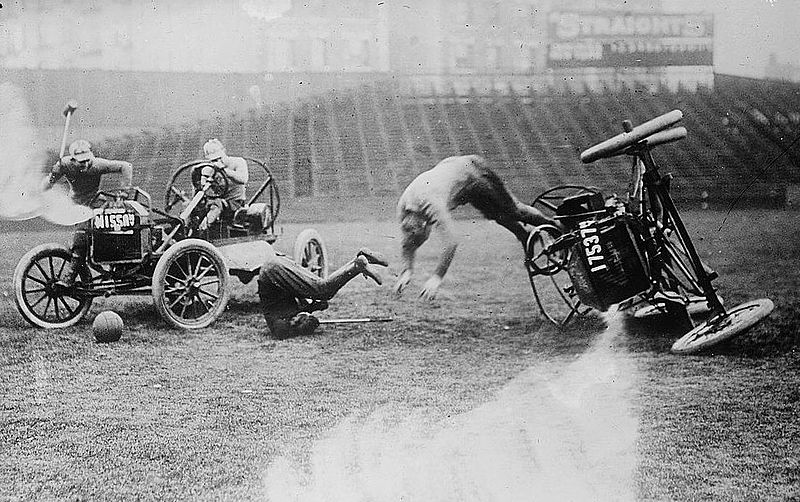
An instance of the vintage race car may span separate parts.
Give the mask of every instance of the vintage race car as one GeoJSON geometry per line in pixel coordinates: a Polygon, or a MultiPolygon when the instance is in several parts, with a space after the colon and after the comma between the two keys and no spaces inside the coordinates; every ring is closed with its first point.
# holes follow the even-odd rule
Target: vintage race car
{"type": "MultiPolygon", "coordinates": [[[[154,207],[150,195],[139,187],[127,191],[101,191],[90,205],[94,208],[92,218],[81,224],[86,229],[88,241],[87,265],[74,285],[65,286],[62,280],[71,255],[69,247],[56,243],[42,244],[28,251],[20,260],[14,272],[15,301],[20,314],[33,325],[44,328],[61,328],[74,325],[87,314],[95,297],[115,295],[152,295],[157,312],[172,326],[187,329],[201,328],[210,325],[225,310],[230,296],[232,275],[246,284],[258,275],[264,250],[278,239],[273,227],[280,209],[280,197],[274,178],[264,163],[247,157],[251,172],[248,190],[256,187],[243,207],[202,231],[197,227],[208,209],[207,200],[224,194],[228,184],[228,178],[217,167],[212,181],[199,187],[194,175],[200,168],[213,166],[203,161],[190,162],[177,169],[167,186],[164,210],[154,207]]],[[[300,264],[321,277],[328,274],[327,250],[321,236],[313,229],[305,229],[295,240],[292,257],[300,264]]]]}

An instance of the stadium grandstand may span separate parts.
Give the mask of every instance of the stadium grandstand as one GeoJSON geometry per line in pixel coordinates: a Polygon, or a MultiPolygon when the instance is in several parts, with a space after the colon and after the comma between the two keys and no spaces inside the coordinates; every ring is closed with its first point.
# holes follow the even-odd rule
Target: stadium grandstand
{"type": "Polygon", "coordinates": [[[80,101],[79,120],[71,133],[94,141],[98,155],[132,161],[138,184],[159,195],[173,169],[199,156],[202,143],[211,136],[220,138],[232,153],[264,159],[279,182],[284,197],[311,200],[395,199],[413,177],[447,155],[479,153],[494,161],[514,192],[529,200],[545,187],[568,183],[598,186],[610,191],[623,191],[630,162],[623,157],[582,166],[579,151],[620,131],[623,118],[639,123],[676,108],[683,111],[689,138],[660,148],[655,155],[675,176],[675,199],[720,207],[733,202],[777,207],[796,197],[800,156],[800,84],[715,74],[713,70],[713,17],[709,14],[663,12],[660,1],[442,0],[392,2],[227,0],[148,9],[136,1],[86,2],[62,0],[5,9],[9,25],[0,37],[0,62],[6,79],[20,86],[27,95],[34,125],[56,145],[61,107],[69,97],[80,101]],[[61,13],[78,10],[83,23],[103,25],[103,30],[48,31],[48,23],[59,21],[61,13]]]}

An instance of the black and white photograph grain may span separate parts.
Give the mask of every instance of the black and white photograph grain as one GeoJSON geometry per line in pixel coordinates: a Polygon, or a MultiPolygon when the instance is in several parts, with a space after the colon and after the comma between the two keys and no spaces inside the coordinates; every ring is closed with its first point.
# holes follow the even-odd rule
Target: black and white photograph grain
{"type": "Polygon", "coordinates": [[[800,1],[781,0],[0,0],[0,501],[459,502],[797,501],[800,496],[800,1]]]}

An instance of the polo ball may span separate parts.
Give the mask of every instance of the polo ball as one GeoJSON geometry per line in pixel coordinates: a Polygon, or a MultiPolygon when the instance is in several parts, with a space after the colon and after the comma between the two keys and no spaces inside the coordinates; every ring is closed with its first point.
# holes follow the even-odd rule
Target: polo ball
{"type": "Polygon", "coordinates": [[[118,341],[121,337],[123,328],[123,322],[121,317],[116,313],[112,311],[104,311],[97,315],[93,322],[93,332],[97,342],[106,343],[118,341]]]}

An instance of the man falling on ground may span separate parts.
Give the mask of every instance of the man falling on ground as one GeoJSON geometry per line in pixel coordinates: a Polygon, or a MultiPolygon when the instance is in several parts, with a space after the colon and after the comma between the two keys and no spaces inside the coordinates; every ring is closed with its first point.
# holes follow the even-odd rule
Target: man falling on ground
{"type": "Polygon", "coordinates": [[[271,335],[279,340],[299,335],[309,335],[318,327],[319,321],[310,312],[327,308],[329,300],[352,279],[362,274],[380,285],[382,281],[380,276],[370,265],[388,266],[387,260],[380,254],[365,248],[360,249],[354,259],[325,278],[320,278],[301,266],[285,255],[278,253],[270,246],[265,260],[260,269],[258,280],[258,290],[261,307],[271,335]]]}
{"type": "MultiPolygon", "coordinates": [[[[81,205],[88,206],[99,190],[101,178],[104,174],[121,173],[121,186],[125,191],[131,188],[133,168],[131,163],[125,161],[109,160],[94,156],[89,142],[80,138],[69,145],[69,155],[61,158],[52,168],[49,176],[44,179],[43,188],[49,190],[62,176],[68,180],[72,188],[72,198],[74,202],[81,205]]],[[[64,276],[61,286],[71,287],[76,279],[78,274],[85,266],[88,245],[87,232],[89,225],[89,220],[77,225],[71,248],[71,258],[64,276]]]]}
{"type": "Polygon", "coordinates": [[[437,228],[443,237],[444,249],[434,272],[424,285],[419,296],[432,301],[436,296],[440,285],[454,257],[458,244],[453,228],[452,210],[464,204],[471,204],[487,218],[496,222],[513,233],[525,247],[529,233],[524,224],[539,226],[546,224],[557,225],[555,221],[547,217],[536,209],[519,201],[506,187],[498,175],[489,168],[485,159],[476,155],[447,157],[431,169],[422,173],[410,183],[401,196],[396,210],[400,221],[401,239],[402,270],[394,288],[396,293],[401,294],[412,278],[416,251],[429,237],[433,227],[437,228]]]}

